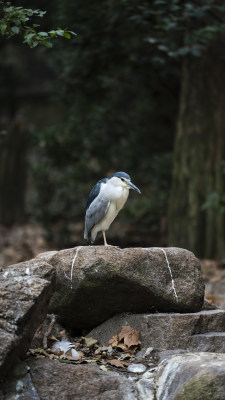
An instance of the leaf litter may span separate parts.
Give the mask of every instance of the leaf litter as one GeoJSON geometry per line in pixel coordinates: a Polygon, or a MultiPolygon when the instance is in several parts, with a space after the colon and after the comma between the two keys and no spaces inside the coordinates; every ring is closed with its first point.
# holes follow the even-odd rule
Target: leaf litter
{"type": "Polygon", "coordinates": [[[43,348],[32,348],[29,350],[29,354],[36,357],[43,358],[47,357],[51,359],[56,359],[60,362],[77,364],[94,363],[100,365],[100,369],[104,371],[116,369],[126,370],[128,366],[132,364],[135,360],[135,354],[141,347],[140,332],[129,326],[123,326],[120,333],[114,335],[109,341],[109,346],[100,346],[97,340],[93,338],[81,336],[81,337],[72,338],[65,330],[61,330],[56,333],[52,334],[53,327],[53,323],[50,330],[49,328],[44,334],[44,343],[43,348]],[[46,336],[47,338],[47,349],[46,346],[46,336]]]}

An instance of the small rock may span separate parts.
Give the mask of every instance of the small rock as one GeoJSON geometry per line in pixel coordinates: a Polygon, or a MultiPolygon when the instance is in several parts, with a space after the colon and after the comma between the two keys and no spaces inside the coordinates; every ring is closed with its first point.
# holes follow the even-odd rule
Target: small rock
{"type": "Polygon", "coordinates": [[[140,374],[146,371],[146,366],[143,364],[131,364],[133,365],[129,365],[127,369],[129,372],[136,373],[140,374]]]}
{"type": "Polygon", "coordinates": [[[150,355],[155,351],[154,347],[148,347],[145,352],[144,357],[148,357],[150,355]]]}
{"type": "Polygon", "coordinates": [[[137,377],[133,376],[129,376],[128,379],[129,380],[133,382],[137,381],[137,377]]]}
{"type": "Polygon", "coordinates": [[[147,371],[143,374],[143,378],[146,379],[152,379],[154,376],[154,372],[156,368],[154,368],[152,369],[147,371]]]}

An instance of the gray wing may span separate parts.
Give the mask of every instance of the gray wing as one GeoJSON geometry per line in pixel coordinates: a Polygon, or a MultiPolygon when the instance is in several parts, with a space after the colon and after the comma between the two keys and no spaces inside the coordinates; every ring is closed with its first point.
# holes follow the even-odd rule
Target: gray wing
{"type": "Polygon", "coordinates": [[[96,224],[103,218],[106,213],[110,203],[109,200],[100,195],[98,197],[93,200],[86,212],[85,221],[85,227],[84,238],[87,239],[90,231],[93,227],[96,224]]]}

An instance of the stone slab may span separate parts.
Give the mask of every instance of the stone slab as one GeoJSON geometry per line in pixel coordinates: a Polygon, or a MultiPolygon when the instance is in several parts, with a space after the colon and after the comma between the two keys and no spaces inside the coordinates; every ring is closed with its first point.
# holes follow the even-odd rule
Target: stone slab
{"type": "MultiPolygon", "coordinates": [[[[98,340],[100,344],[107,345],[109,340],[113,336],[121,331],[122,326],[129,325],[133,328],[139,330],[141,333],[141,339],[143,347],[153,347],[161,349],[188,349],[193,336],[214,331],[221,332],[225,332],[225,311],[221,310],[211,310],[195,313],[188,313],[184,314],[176,313],[139,314],[122,314],[115,316],[91,331],[87,336],[92,337],[98,340]]],[[[191,348],[194,350],[193,343],[191,348]]]]}
{"type": "Polygon", "coordinates": [[[210,352],[225,353],[225,332],[211,332],[209,333],[194,335],[191,338],[189,348],[190,352],[192,350],[198,349],[198,351],[206,352],[210,352]]]}

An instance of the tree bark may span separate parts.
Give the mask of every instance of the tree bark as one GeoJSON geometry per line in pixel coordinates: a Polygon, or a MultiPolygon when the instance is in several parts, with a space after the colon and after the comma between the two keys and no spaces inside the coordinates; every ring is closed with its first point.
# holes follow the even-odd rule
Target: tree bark
{"type": "Polygon", "coordinates": [[[7,225],[10,225],[14,223],[20,223],[24,222],[25,216],[25,199],[26,177],[26,164],[27,146],[28,140],[27,136],[26,123],[23,117],[17,116],[14,119],[6,130],[8,134],[1,136],[0,149],[0,223],[7,225]]]}
{"type": "Polygon", "coordinates": [[[209,195],[215,192],[220,199],[224,192],[224,174],[222,162],[225,158],[225,66],[224,45],[216,41],[201,58],[188,58],[184,61],[183,68],[181,96],[174,153],[173,177],[169,207],[169,244],[187,248],[202,257],[225,257],[225,215],[220,204],[203,210],[202,207],[209,195]]]}

